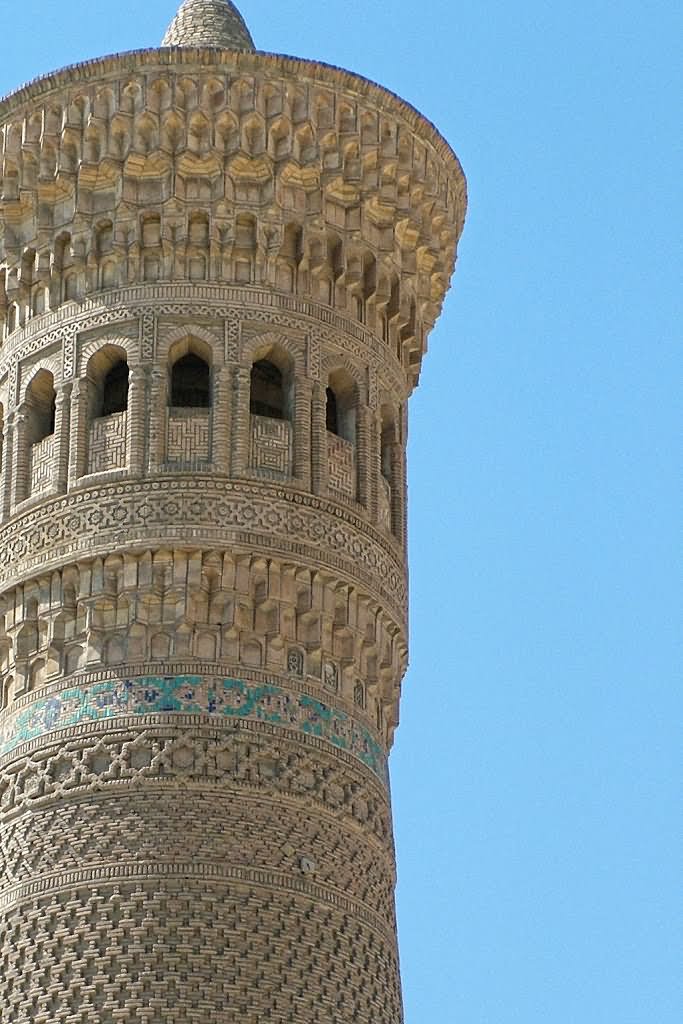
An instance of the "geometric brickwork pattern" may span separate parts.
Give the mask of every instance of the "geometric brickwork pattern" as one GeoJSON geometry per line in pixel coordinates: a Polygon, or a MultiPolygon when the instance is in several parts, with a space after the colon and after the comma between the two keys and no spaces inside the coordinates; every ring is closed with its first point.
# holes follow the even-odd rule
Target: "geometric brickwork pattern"
{"type": "Polygon", "coordinates": [[[296,533],[304,561],[309,560],[363,581],[371,593],[378,593],[400,623],[405,617],[406,591],[401,554],[378,529],[373,530],[358,514],[349,513],[323,498],[267,486],[267,482],[237,486],[199,475],[191,484],[187,479],[132,482],[101,486],[54,499],[47,508],[39,506],[7,523],[0,552],[0,583],[6,586],[13,581],[71,560],[109,554],[122,530],[136,546],[182,537],[189,526],[193,529],[196,547],[220,548],[228,537],[245,544],[253,531],[258,532],[263,550],[282,551],[289,536],[296,533]]]}
{"type": "Polygon", "coordinates": [[[206,463],[209,458],[209,440],[210,418],[208,412],[201,410],[171,409],[168,416],[168,430],[167,457],[169,461],[181,463],[191,468],[195,464],[206,463]]]}
{"type": "Polygon", "coordinates": [[[251,444],[250,467],[276,479],[285,477],[290,472],[291,458],[291,449],[290,426],[287,422],[263,416],[251,415],[251,444]]]}
{"type": "Polygon", "coordinates": [[[165,879],[108,885],[76,885],[23,902],[10,919],[0,919],[0,942],[5,953],[0,960],[0,1003],[7,1024],[122,1024],[273,1024],[398,1021],[401,1015],[396,954],[387,938],[346,909],[329,906],[303,894],[236,883],[218,883],[208,888],[201,882],[165,879]],[[287,971],[274,972],[272,964],[287,963],[287,971]]]}
{"type": "Polygon", "coordinates": [[[0,781],[2,824],[1,865],[8,886],[0,903],[0,919],[8,915],[1,956],[0,1005],[15,1013],[8,1020],[27,1021],[43,1005],[54,1015],[34,1019],[66,1020],[69,1013],[87,1011],[86,1020],[134,1020],[137,1007],[157,1012],[153,1020],[181,1019],[179,1006],[189,1015],[201,986],[204,1020],[261,1021],[254,1007],[286,1022],[297,1002],[307,1015],[293,1020],[394,1021],[400,1020],[394,938],[392,849],[387,792],[353,758],[342,762],[332,746],[324,754],[305,749],[297,738],[259,725],[247,730],[184,729],[174,725],[118,734],[101,721],[93,738],[8,760],[0,781]],[[153,977],[155,955],[172,976],[177,969],[180,989],[161,994],[123,982],[153,977]],[[311,985],[320,990],[321,1007],[308,1002],[311,985]],[[125,894],[126,912],[118,919],[118,900],[125,894]],[[248,986],[255,986],[249,1011],[245,1002],[248,986]],[[110,1005],[96,1003],[106,993],[116,1000],[110,1005]],[[252,959],[263,956],[260,972],[252,959]]]}
{"type": "Polygon", "coordinates": [[[126,463],[126,450],[127,416],[125,412],[119,412],[95,420],[90,429],[89,460],[88,472],[94,473],[125,468],[126,463]]]}
{"type": "Polygon", "coordinates": [[[353,444],[334,434],[328,432],[327,437],[328,463],[328,481],[331,490],[338,494],[351,499],[355,498],[356,489],[355,474],[355,461],[353,444]]]}
{"type": "MultiPolygon", "coordinates": [[[[386,786],[357,759],[310,736],[286,732],[263,723],[199,724],[162,714],[141,724],[139,720],[73,732],[66,742],[57,738],[50,743],[17,750],[2,762],[0,805],[3,823],[22,821],[28,829],[40,809],[54,809],[66,797],[77,799],[83,808],[92,800],[108,799],[109,814],[116,820],[141,788],[158,798],[161,792],[169,792],[171,802],[182,793],[210,789],[215,808],[226,808],[222,799],[228,795],[279,801],[283,806],[308,807],[315,825],[318,814],[330,815],[341,831],[349,830],[349,839],[375,841],[386,850],[391,847],[391,826],[386,786]]],[[[106,816],[99,825],[113,842],[118,832],[106,816]]],[[[11,871],[7,857],[5,884],[9,885],[19,876],[16,864],[11,871]]],[[[329,863],[319,864],[320,872],[330,871],[329,863]]],[[[30,842],[40,850],[38,835],[30,842]]],[[[240,802],[232,810],[239,818],[240,802]]],[[[149,849],[153,836],[140,849],[149,849]]],[[[365,899],[368,903],[379,898],[377,894],[365,899]]],[[[197,827],[207,827],[202,816],[197,827]]],[[[383,912],[390,915],[391,907],[384,906],[383,912]]],[[[63,837],[68,847],[71,837],[63,837]]],[[[364,875],[357,884],[365,885],[364,875]]]]}
{"type": "Polygon", "coordinates": [[[54,442],[51,436],[31,446],[30,457],[30,494],[35,495],[49,487],[54,469],[54,442]]]}
{"type": "Polygon", "coordinates": [[[396,878],[388,770],[407,658],[406,495],[407,404],[452,273],[466,206],[465,178],[449,145],[419,113],[380,87],[338,68],[257,51],[237,9],[225,0],[185,0],[165,37],[165,48],[103,58],[41,79],[0,102],[0,808],[0,1022],[15,1024],[402,1024],[394,896],[396,878]],[[125,411],[99,417],[111,368],[128,369],[125,411]],[[278,405],[252,395],[255,364],[264,360],[278,370],[278,405]],[[176,387],[176,362],[189,355],[211,386],[200,395],[176,387]],[[344,437],[328,429],[330,392],[343,403],[344,437]]]}

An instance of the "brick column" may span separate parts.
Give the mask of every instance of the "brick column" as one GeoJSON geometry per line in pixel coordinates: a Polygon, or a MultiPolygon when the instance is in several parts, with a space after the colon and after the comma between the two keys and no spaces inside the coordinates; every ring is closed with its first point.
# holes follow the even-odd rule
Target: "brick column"
{"type": "Polygon", "coordinates": [[[408,503],[407,480],[407,454],[408,432],[408,417],[407,402],[401,408],[400,464],[399,468],[400,478],[398,482],[400,490],[401,513],[399,538],[404,549],[407,549],[408,539],[407,535],[408,527],[408,503]]]}
{"type": "Polygon", "coordinates": [[[148,431],[149,447],[148,464],[151,473],[158,473],[165,460],[167,424],[167,411],[165,374],[163,370],[157,367],[153,367],[150,374],[148,431]]]}
{"type": "Polygon", "coordinates": [[[307,378],[301,378],[296,381],[293,422],[293,478],[304,487],[310,490],[311,484],[311,413],[312,381],[307,378]]]}
{"type": "Polygon", "coordinates": [[[148,387],[148,376],[146,368],[140,365],[134,365],[129,367],[129,379],[126,448],[126,460],[129,472],[132,477],[140,478],[144,475],[145,458],[147,447],[148,438],[146,412],[146,399],[148,387]]]}
{"type": "Polygon", "coordinates": [[[56,468],[54,480],[54,488],[58,494],[66,493],[68,487],[70,447],[70,421],[72,382],[68,381],[61,386],[56,395],[55,412],[55,458],[56,468]]]}
{"type": "Polygon", "coordinates": [[[232,477],[239,477],[244,476],[247,469],[249,457],[250,433],[251,429],[249,408],[250,386],[250,367],[238,366],[233,369],[233,385],[232,389],[233,405],[231,451],[232,477]]]}
{"type": "Polygon", "coordinates": [[[69,463],[68,482],[69,489],[74,487],[79,479],[87,473],[88,467],[89,430],[88,415],[88,404],[89,382],[87,377],[74,381],[71,393],[71,458],[69,463]]]}
{"type": "Polygon", "coordinates": [[[403,449],[399,440],[393,440],[390,447],[391,485],[392,490],[391,507],[391,526],[392,532],[396,539],[402,542],[404,533],[405,511],[405,496],[404,463],[403,449]]]}
{"type": "Polygon", "coordinates": [[[2,440],[2,504],[0,513],[3,522],[10,516],[11,503],[13,470],[13,457],[14,413],[9,413],[5,419],[2,440]]]}
{"type": "Polygon", "coordinates": [[[213,468],[217,472],[224,475],[228,475],[230,471],[230,442],[232,411],[232,395],[231,391],[232,375],[230,367],[222,366],[215,375],[212,443],[211,451],[213,468]]]}
{"type": "Polygon", "coordinates": [[[11,506],[14,507],[28,496],[29,474],[29,458],[27,436],[27,411],[25,405],[21,405],[14,413],[14,430],[12,459],[11,506]]]}
{"type": "Polygon", "coordinates": [[[373,478],[374,474],[374,463],[372,457],[372,452],[374,437],[374,418],[372,412],[368,406],[361,406],[358,411],[356,434],[356,459],[358,480],[357,485],[357,501],[368,510],[371,520],[375,521],[377,516],[376,483],[373,478]]]}
{"type": "Polygon", "coordinates": [[[323,384],[316,382],[312,385],[311,414],[311,453],[312,487],[313,493],[323,495],[327,493],[328,470],[327,453],[326,408],[326,393],[323,384]]]}

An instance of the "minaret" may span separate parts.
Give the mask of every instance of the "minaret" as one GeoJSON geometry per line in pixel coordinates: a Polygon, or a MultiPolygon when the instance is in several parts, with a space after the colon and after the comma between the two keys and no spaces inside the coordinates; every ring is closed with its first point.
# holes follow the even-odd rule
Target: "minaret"
{"type": "Polygon", "coordinates": [[[326,65],[257,51],[236,6],[223,0],[184,0],[159,49],[105,57],[41,78],[0,102],[0,418],[2,429],[0,511],[0,1019],[6,1024],[400,1024],[402,1016],[394,905],[395,868],[387,761],[398,719],[400,686],[407,662],[406,469],[407,403],[450,279],[467,203],[464,177],[455,155],[430,123],[399,98],[363,78],[326,65]]]}

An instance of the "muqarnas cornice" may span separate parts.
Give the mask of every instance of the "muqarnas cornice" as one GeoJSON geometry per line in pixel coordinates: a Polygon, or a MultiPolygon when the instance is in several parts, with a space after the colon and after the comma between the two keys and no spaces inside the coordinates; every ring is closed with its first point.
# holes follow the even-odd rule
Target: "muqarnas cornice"
{"type": "Polygon", "coordinates": [[[368,80],[326,65],[270,54],[186,48],[172,51],[137,51],[68,68],[28,85],[0,103],[2,187],[0,206],[0,266],[5,265],[3,305],[9,334],[33,315],[101,290],[143,280],[227,281],[260,284],[288,293],[304,294],[358,318],[398,352],[411,385],[416,381],[424,348],[448,287],[466,209],[466,185],[457,157],[432,125],[407,104],[368,80]]]}

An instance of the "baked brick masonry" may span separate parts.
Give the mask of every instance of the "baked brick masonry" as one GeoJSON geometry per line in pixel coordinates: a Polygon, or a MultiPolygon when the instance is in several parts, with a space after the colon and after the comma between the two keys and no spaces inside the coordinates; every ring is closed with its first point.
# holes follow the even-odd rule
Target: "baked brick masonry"
{"type": "Polygon", "coordinates": [[[5,1024],[395,1024],[402,1020],[394,905],[395,867],[387,767],[407,659],[406,468],[407,402],[450,279],[466,207],[466,185],[456,157],[434,128],[406,103],[365,79],[326,65],[256,51],[236,7],[224,0],[184,0],[160,48],[109,57],[57,71],[0,102],[0,408],[2,435],[0,566],[0,1020],[5,1024]]]}

